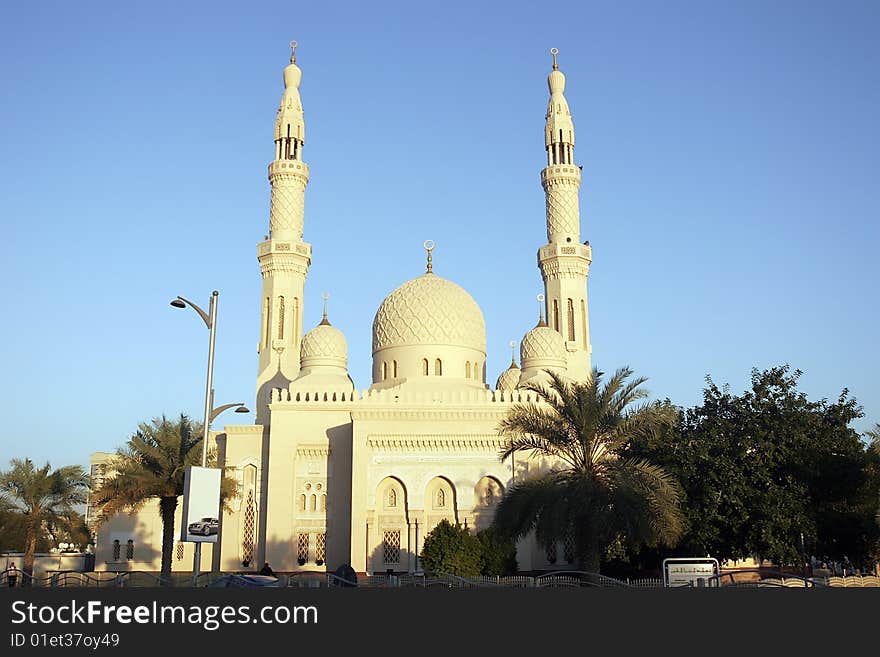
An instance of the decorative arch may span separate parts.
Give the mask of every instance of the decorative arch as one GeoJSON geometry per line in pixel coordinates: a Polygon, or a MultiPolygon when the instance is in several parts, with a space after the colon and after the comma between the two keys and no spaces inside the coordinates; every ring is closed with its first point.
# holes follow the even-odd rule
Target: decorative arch
{"type": "Polygon", "coordinates": [[[425,496],[424,507],[429,515],[438,516],[448,517],[452,522],[457,522],[457,512],[458,504],[456,488],[451,480],[444,476],[435,476],[428,483],[425,489],[425,496]]]}
{"type": "Polygon", "coordinates": [[[393,514],[397,513],[406,514],[408,511],[407,489],[402,480],[394,476],[386,476],[379,483],[376,489],[376,496],[375,505],[376,509],[383,513],[393,514]]]}
{"type": "Polygon", "coordinates": [[[477,483],[474,490],[475,496],[475,506],[480,507],[489,507],[498,503],[504,494],[504,487],[498,479],[492,476],[487,475],[482,477],[477,483]]]}

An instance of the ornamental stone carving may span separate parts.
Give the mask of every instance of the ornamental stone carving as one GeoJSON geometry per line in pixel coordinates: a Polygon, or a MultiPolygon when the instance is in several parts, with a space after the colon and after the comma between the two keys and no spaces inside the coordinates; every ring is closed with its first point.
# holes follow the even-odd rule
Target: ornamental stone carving
{"type": "Polygon", "coordinates": [[[303,338],[301,346],[301,359],[304,361],[315,358],[336,358],[344,361],[347,357],[347,343],[343,333],[333,325],[318,325],[307,333],[303,338]]]}
{"type": "Polygon", "coordinates": [[[374,319],[372,348],[374,352],[387,347],[419,344],[461,346],[485,352],[485,325],[483,315],[475,300],[460,286],[433,274],[426,274],[405,283],[388,295],[379,308],[374,319]]]}
{"type": "Polygon", "coordinates": [[[537,326],[525,335],[520,346],[520,353],[524,368],[526,368],[526,362],[552,360],[565,362],[566,358],[565,343],[559,332],[547,326],[537,326]]]}

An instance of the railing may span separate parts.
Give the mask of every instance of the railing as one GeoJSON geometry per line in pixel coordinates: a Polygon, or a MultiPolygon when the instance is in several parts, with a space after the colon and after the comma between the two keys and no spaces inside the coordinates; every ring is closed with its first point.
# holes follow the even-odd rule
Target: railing
{"type": "Polygon", "coordinates": [[[823,578],[805,578],[787,573],[758,570],[744,570],[740,571],[733,571],[710,577],[705,580],[706,587],[764,588],[814,588],[827,586],[823,578]]]}
{"type": "MultiPolygon", "coordinates": [[[[486,588],[663,588],[662,578],[647,578],[622,580],[595,573],[580,571],[559,571],[536,576],[517,575],[504,577],[495,576],[463,577],[445,573],[394,574],[359,575],[354,581],[329,572],[311,572],[284,574],[278,576],[281,585],[293,588],[338,588],[349,587],[372,588],[446,588],[463,589],[486,588]]],[[[0,571],[0,587],[81,588],[149,588],[167,586],[173,588],[211,587],[217,579],[231,575],[254,573],[208,572],[199,574],[194,582],[190,572],[176,572],[166,579],[158,572],[136,571],[115,572],[109,571],[88,572],[62,571],[42,576],[28,576],[22,570],[11,571],[0,571]]],[[[880,587],[880,576],[840,576],[805,578],[787,573],[749,570],[729,572],[705,579],[705,587],[766,588],[880,587]]]]}

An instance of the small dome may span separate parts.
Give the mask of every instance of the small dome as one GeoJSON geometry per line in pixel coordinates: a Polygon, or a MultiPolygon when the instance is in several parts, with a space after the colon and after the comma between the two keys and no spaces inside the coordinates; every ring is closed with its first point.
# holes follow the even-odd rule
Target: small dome
{"type": "Polygon", "coordinates": [[[305,334],[301,344],[301,360],[304,367],[310,364],[321,364],[317,361],[340,361],[344,367],[347,360],[347,343],[343,333],[335,327],[323,322],[305,334]]]}
{"type": "Polygon", "coordinates": [[[525,334],[520,347],[521,360],[525,369],[527,361],[560,361],[564,364],[566,360],[566,354],[564,341],[560,333],[552,329],[545,324],[540,324],[525,334]]]}
{"type": "Polygon", "coordinates": [[[521,376],[521,371],[514,361],[512,362],[509,368],[503,372],[499,377],[496,384],[496,390],[514,390],[519,384],[521,376]]]}
{"type": "Polygon", "coordinates": [[[456,284],[432,273],[427,273],[405,283],[389,294],[379,307],[373,323],[373,353],[391,347],[411,345],[438,345],[470,348],[485,353],[486,340],[485,325],[483,315],[476,301],[462,288],[456,284]]]}

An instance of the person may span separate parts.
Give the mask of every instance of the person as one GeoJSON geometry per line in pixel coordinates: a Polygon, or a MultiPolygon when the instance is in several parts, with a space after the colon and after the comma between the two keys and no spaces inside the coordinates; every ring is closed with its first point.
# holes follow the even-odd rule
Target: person
{"type": "Polygon", "coordinates": [[[268,562],[265,562],[263,567],[259,572],[260,576],[261,575],[276,577],[275,573],[270,566],[268,562]]]}

